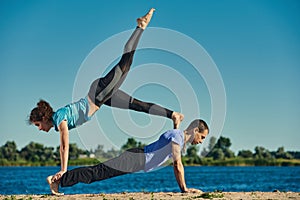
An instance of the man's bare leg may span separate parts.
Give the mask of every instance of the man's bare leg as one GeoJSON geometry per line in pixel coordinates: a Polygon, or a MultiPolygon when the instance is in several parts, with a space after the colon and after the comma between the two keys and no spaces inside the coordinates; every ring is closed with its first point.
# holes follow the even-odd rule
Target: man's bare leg
{"type": "Polygon", "coordinates": [[[184,115],[180,113],[176,112],[173,112],[172,114],[172,118],[174,126],[174,129],[179,129],[180,124],[183,119],[184,119],[184,115]]]}
{"type": "Polygon", "coordinates": [[[142,17],[141,17],[137,19],[138,27],[143,28],[141,29],[145,29],[149,23],[152,17],[153,13],[155,10],[154,8],[151,8],[147,14],[142,17]]]}
{"type": "Polygon", "coordinates": [[[59,193],[59,181],[52,182],[52,177],[54,176],[48,176],[47,179],[46,178],[48,184],[49,184],[51,192],[53,195],[64,195],[64,193],[59,193]]]}

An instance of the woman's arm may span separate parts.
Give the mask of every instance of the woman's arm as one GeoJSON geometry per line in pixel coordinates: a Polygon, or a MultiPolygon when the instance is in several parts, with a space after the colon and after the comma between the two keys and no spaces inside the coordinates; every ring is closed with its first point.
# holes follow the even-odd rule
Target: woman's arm
{"type": "Polygon", "coordinates": [[[67,123],[67,121],[63,120],[58,127],[58,129],[60,133],[60,153],[61,167],[61,171],[57,173],[53,176],[52,181],[55,181],[60,179],[63,174],[67,171],[68,164],[69,150],[69,133],[67,123]]]}
{"type": "Polygon", "coordinates": [[[68,163],[69,151],[69,133],[67,125],[67,121],[64,120],[59,126],[58,128],[60,132],[60,151],[61,167],[61,171],[62,171],[66,172],[67,170],[68,163]]]}

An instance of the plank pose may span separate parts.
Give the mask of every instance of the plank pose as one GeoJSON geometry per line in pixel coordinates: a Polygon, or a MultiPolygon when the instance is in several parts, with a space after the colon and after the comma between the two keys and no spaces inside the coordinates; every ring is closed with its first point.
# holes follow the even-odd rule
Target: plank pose
{"type": "Polygon", "coordinates": [[[187,143],[194,145],[202,143],[209,132],[209,128],[205,121],[196,118],[184,131],[178,129],[174,129],[167,131],[160,136],[158,140],[142,148],[135,148],[129,149],[117,157],[102,163],[92,166],[76,168],[64,173],[60,179],[53,180],[53,176],[49,176],[47,179],[52,194],[61,195],[64,193],[59,193],[59,186],[64,187],[72,186],[80,182],[89,184],[90,183],[107,179],[126,174],[137,172],[142,170],[146,172],[150,171],[160,166],[170,158],[173,158],[173,163],[174,173],[181,192],[202,192],[199,190],[191,188],[187,188],[184,175],[184,168],[181,159],[181,152],[187,143]]]}
{"type": "Polygon", "coordinates": [[[65,107],[58,109],[55,113],[49,103],[43,100],[37,103],[37,106],[31,112],[28,120],[30,124],[34,124],[40,130],[47,132],[54,127],[55,130],[60,132],[60,148],[61,170],[53,176],[53,181],[61,178],[63,174],[67,171],[69,151],[69,130],[74,128],[90,120],[96,111],[104,104],[109,106],[138,111],[166,117],[173,120],[174,128],[177,129],[184,116],[180,113],[172,111],[155,104],[141,101],[130,96],[119,89],[126,76],[130,69],[136,48],[143,32],[149,23],[155,10],[152,8],[146,15],[137,19],[137,26],[136,28],[127,42],[124,48],[123,54],[118,64],[111,69],[105,76],[97,79],[91,85],[87,96],[74,103],[69,104],[65,107]]]}

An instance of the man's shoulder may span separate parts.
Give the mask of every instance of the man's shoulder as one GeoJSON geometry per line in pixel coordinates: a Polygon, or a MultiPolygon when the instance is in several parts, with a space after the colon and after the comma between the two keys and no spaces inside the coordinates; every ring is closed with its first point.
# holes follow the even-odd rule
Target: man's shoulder
{"type": "Polygon", "coordinates": [[[173,130],[169,130],[165,132],[162,136],[168,140],[169,141],[178,141],[175,143],[177,143],[183,139],[183,135],[184,135],[183,131],[182,131],[178,129],[171,129],[173,130]]]}
{"type": "Polygon", "coordinates": [[[172,132],[172,138],[171,136],[172,140],[171,138],[172,142],[173,142],[180,145],[182,148],[184,140],[184,135],[183,131],[182,131],[179,129],[173,129],[172,132]]]}
{"type": "Polygon", "coordinates": [[[172,129],[165,132],[165,134],[179,135],[182,135],[183,133],[183,131],[179,129],[172,129]]]}

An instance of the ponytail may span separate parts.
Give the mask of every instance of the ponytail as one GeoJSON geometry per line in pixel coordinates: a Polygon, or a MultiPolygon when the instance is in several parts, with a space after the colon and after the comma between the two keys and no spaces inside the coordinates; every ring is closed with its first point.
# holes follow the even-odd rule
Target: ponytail
{"type": "Polygon", "coordinates": [[[43,121],[43,119],[47,121],[52,121],[53,110],[49,103],[43,100],[41,100],[37,103],[37,107],[35,107],[31,112],[28,121],[29,124],[31,124],[36,121],[43,121]]]}

